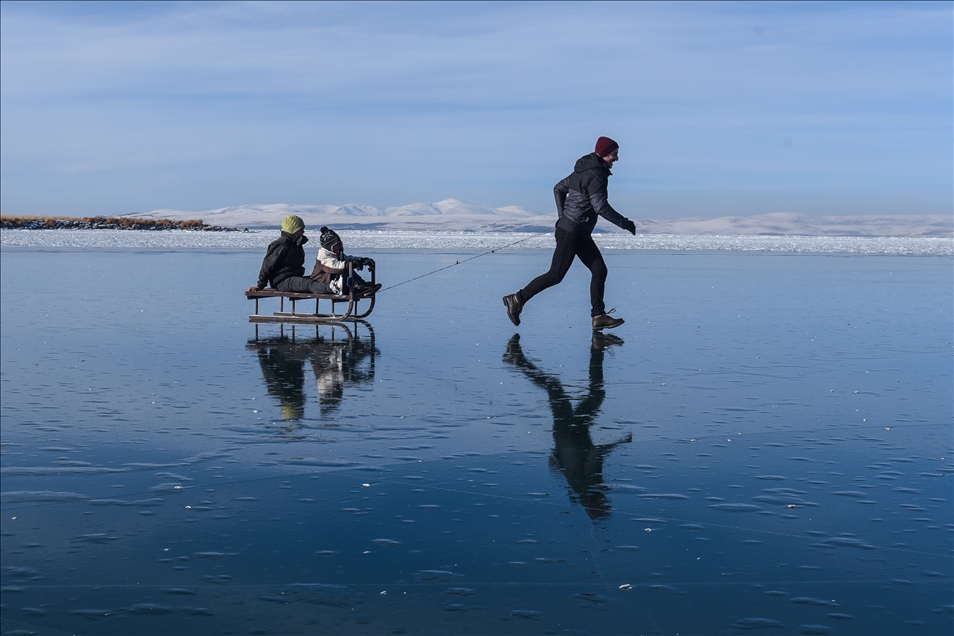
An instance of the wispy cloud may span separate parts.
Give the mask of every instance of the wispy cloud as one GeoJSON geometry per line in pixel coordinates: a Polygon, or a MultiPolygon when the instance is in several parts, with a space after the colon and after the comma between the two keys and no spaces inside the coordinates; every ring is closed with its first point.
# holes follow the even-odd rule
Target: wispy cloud
{"type": "Polygon", "coordinates": [[[634,216],[653,217],[796,211],[822,214],[950,211],[952,204],[952,12],[949,4],[915,4],[329,3],[2,4],[0,51],[2,208],[5,213],[121,213],[168,207],[199,209],[247,203],[362,203],[385,206],[455,197],[492,205],[517,204],[547,212],[552,207],[550,190],[601,133],[614,136],[623,147],[610,198],[634,216]]]}

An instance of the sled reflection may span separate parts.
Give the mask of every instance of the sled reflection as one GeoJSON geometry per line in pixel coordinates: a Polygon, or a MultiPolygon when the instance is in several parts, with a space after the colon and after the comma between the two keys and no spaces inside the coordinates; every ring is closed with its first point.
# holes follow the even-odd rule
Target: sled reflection
{"type": "Polygon", "coordinates": [[[247,343],[246,348],[257,353],[268,394],[277,399],[281,407],[281,428],[289,435],[303,427],[308,399],[306,389],[306,367],[311,366],[320,417],[326,419],[334,415],[343,400],[346,386],[373,382],[377,350],[375,346],[373,329],[364,323],[365,335],[359,335],[356,324],[350,327],[343,325],[295,327],[287,328],[282,324],[279,336],[261,338],[257,337],[247,343]]]}
{"type": "Polygon", "coordinates": [[[587,393],[574,408],[570,396],[557,376],[543,371],[526,357],[519,342],[519,334],[515,334],[508,343],[504,361],[518,368],[535,384],[547,392],[553,417],[554,448],[550,458],[550,466],[564,477],[571,490],[570,498],[580,502],[592,520],[599,520],[609,516],[611,508],[603,480],[603,462],[607,455],[619,444],[632,442],[631,432],[612,443],[596,445],[591,438],[590,427],[594,424],[605,397],[603,374],[603,362],[605,351],[613,346],[622,344],[623,340],[615,335],[597,333],[593,335],[589,366],[589,379],[587,393]]]}

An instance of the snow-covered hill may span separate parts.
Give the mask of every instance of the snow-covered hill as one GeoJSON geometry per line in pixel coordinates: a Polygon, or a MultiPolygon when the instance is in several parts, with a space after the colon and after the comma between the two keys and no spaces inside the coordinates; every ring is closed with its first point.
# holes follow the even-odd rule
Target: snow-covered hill
{"type": "MultiPolygon", "coordinates": [[[[256,229],[278,228],[286,215],[299,215],[311,229],[326,225],[343,230],[376,230],[474,232],[546,231],[552,229],[556,220],[556,213],[541,214],[518,206],[496,208],[452,199],[446,199],[435,203],[417,203],[404,206],[384,208],[358,204],[336,205],[275,204],[247,205],[203,211],[162,210],[126,215],[131,218],[186,220],[199,219],[210,225],[256,229]]],[[[647,220],[634,218],[639,234],[716,235],[739,236],[765,235],[788,236],[859,236],[954,237],[954,215],[815,216],[789,213],[775,213],[752,216],[733,216],[710,219],[647,220]]],[[[623,231],[602,220],[596,231],[613,232],[623,231]]]]}
{"type": "Polygon", "coordinates": [[[657,234],[708,235],[747,236],[757,235],[778,236],[858,236],[865,237],[884,236],[907,237],[954,237],[954,215],[919,215],[819,216],[789,213],[773,213],[753,216],[732,216],[713,219],[682,219],[666,221],[636,220],[639,233],[657,234]]]}
{"type": "Polygon", "coordinates": [[[464,202],[456,199],[447,199],[436,203],[417,203],[404,206],[384,208],[356,204],[336,205],[280,204],[247,205],[203,211],[159,210],[144,213],[125,215],[134,218],[165,219],[200,219],[210,225],[256,229],[277,228],[285,216],[295,214],[302,218],[308,227],[332,226],[336,229],[367,230],[471,231],[479,232],[514,231],[537,231],[553,227],[555,215],[544,215],[516,206],[497,208],[464,202]]]}

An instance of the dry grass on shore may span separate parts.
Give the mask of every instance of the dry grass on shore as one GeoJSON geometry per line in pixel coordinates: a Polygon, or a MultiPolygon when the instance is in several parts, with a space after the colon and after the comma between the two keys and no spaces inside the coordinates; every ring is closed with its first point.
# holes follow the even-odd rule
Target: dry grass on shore
{"type": "Polygon", "coordinates": [[[99,227],[106,226],[117,228],[139,229],[144,228],[171,229],[197,229],[205,226],[202,220],[134,219],[123,217],[76,217],[29,215],[0,215],[0,227],[9,229],[26,228],[88,227],[93,226],[99,227]]]}

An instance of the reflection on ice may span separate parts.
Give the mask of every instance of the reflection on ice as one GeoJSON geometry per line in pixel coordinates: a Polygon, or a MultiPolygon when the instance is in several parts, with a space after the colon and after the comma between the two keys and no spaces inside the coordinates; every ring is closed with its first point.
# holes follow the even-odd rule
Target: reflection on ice
{"type": "Polygon", "coordinates": [[[594,425],[606,395],[603,377],[603,361],[605,351],[614,346],[622,345],[624,341],[614,334],[593,333],[589,365],[589,379],[586,396],[574,406],[569,394],[557,376],[543,371],[526,357],[520,344],[520,335],[515,333],[508,343],[503,359],[524,373],[532,382],[546,391],[553,417],[553,433],[554,447],[551,457],[551,466],[561,473],[572,490],[571,497],[583,506],[590,518],[596,520],[609,516],[611,508],[603,478],[603,461],[617,445],[632,442],[632,434],[628,433],[613,443],[594,445],[589,428],[594,425]]]}
{"type": "Polygon", "coordinates": [[[248,342],[246,348],[256,352],[268,393],[279,401],[284,430],[291,432],[300,426],[297,422],[304,418],[306,409],[305,370],[306,362],[310,367],[314,377],[321,417],[325,419],[338,409],[343,398],[346,384],[357,385],[374,382],[375,361],[378,351],[375,346],[374,331],[369,324],[362,324],[367,333],[363,338],[358,331],[358,324],[354,324],[355,331],[345,325],[302,327],[290,326],[290,336],[285,335],[285,325],[281,326],[280,335],[263,338],[256,338],[248,342]],[[316,334],[312,337],[302,337],[297,334],[312,330],[316,334]],[[330,335],[321,336],[321,330],[330,331],[330,335]]]}
{"type": "MultiPolygon", "coordinates": [[[[370,327],[249,325],[244,290],[262,251],[8,250],[4,243],[2,287],[2,456],[1,632],[137,634],[414,634],[831,633],[861,636],[952,633],[952,476],[951,259],[608,251],[620,306],[633,318],[611,336],[593,341],[585,298],[566,286],[522,328],[519,340],[499,307],[499,296],[550,256],[542,250],[495,254],[382,294],[370,327]],[[37,295],[34,281],[56,279],[63,288],[54,295],[37,295]],[[197,289],[196,271],[214,273],[223,283],[197,289]],[[121,304],[101,290],[123,288],[121,304]]],[[[465,259],[453,251],[396,250],[374,255],[400,282],[465,259]]]]}

